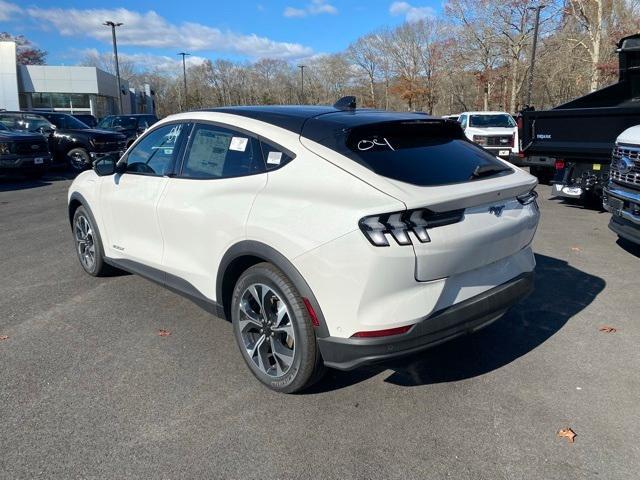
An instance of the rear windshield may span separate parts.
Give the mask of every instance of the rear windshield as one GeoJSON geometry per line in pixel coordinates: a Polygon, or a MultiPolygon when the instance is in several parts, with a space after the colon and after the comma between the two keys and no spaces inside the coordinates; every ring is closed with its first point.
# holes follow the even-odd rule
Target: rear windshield
{"type": "Polygon", "coordinates": [[[351,130],[346,140],[346,148],[342,153],[378,174],[392,179],[420,186],[433,186],[466,182],[511,173],[511,169],[507,167],[493,156],[466,139],[458,123],[447,121],[422,121],[420,122],[398,122],[361,126],[351,130]]]}
{"type": "Polygon", "coordinates": [[[512,128],[516,126],[515,122],[511,116],[506,114],[490,114],[488,115],[470,115],[470,119],[469,124],[472,127],[484,128],[495,127],[508,128],[512,128]]]}

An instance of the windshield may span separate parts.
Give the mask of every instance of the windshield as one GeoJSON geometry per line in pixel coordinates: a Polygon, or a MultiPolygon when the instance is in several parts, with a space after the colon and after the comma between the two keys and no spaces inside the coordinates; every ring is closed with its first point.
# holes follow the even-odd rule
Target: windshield
{"type": "Polygon", "coordinates": [[[389,122],[381,124],[366,125],[352,129],[346,140],[346,149],[338,147],[338,151],[378,174],[386,177],[419,186],[433,186],[467,182],[489,176],[511,173],[511,169],[507,168],[493,156],[466,139],[459,125],[451,122],[437,121],[439,122],[389,122]]]}
{"type": "Polygon", "coordinates": [[[57,128],[64,129],[81,129],[79,130],[89,129],[90,127],[71,115],[62,114],[60,115],[47,115],[47,117],[57,128]]]}
{"type": "Polygon", "coordinates": [[[10,130],[37,132],[42,129],[47,130],[52,130],[51,123],[47,120],[39,115],[11,113],[0,113],[0,122],[5,127],[10,130]]]}
{"type": "Polygon", "coordinates": [[[506,114],[493,114],[489,115],[470,115],[470,120],[469,124],[471,127],[486,128],[492,127],[511,128],[516,127],[516,123],[510,115],[506,114]]]}
{"type": "Polygon", "coordinates": [[[137,117],[114,117],[113,119],[112,128],[133,129],[137,128],[137,117]]]}

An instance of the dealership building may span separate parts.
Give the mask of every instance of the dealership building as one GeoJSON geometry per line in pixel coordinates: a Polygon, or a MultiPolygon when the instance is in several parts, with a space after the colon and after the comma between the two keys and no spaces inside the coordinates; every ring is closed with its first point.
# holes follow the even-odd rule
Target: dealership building
{"type": "Polygon", "coordinates": [[[11,110],[32,110],[43,109],[75,114],[91,114],[99,118],[112,114],[155,113],[155,95],[148,83],[139,89],[130,87],[125,80],[121,82],[122,90],[118,92],[116,77],[96,67],[64,66],[16,65],[16,46],[14,42],[4,41],[0,43],[0,109],[11,110]],[[122,99],[122,112],[119,112],[119,94],[122,99]]]}

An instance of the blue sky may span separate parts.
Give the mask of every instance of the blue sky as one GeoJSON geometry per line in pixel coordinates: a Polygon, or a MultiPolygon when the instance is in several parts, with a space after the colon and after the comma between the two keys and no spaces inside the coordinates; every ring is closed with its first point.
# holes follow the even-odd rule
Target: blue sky
{"type": "Polygon", "coordinates": [[[0,0],[0,31],[24,35],[49,52],[48,64],[75,64],[89,52],[111,52],[110,30],[100,24],[106,19],[125,23],[118,31],[119,48],[123,55],[144,64],[172,62],[178,51],[192,52],[194,64],[203,58],[254,59],[262,57],[277,57],[294,61],[314,55],[340,51],[359,36],[380,27],[441,14],[441,0],[392,1],[387,0],[218,0],[185,2],[138,0],[134,2],[78,1],[43,1],[32,3],[28,1],[0,0]]]}

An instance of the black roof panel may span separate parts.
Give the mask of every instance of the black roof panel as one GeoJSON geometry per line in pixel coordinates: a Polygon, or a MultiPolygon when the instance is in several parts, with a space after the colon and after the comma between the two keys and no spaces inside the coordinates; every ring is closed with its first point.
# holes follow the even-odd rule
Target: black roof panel
{"type": "Polygon", "coordinates": [[[302,135],[304,129],[304,136],[316,140],[331,135],[335,132],[368,124],[396,121],[414,121],[434,118],[422,113],[402,112],[393,112],[367,109],[341,110],[328,106],[252,106],[222,107],[203,111],[208,111],[233,114],[243,116],[275,125],[302,135]]]}

